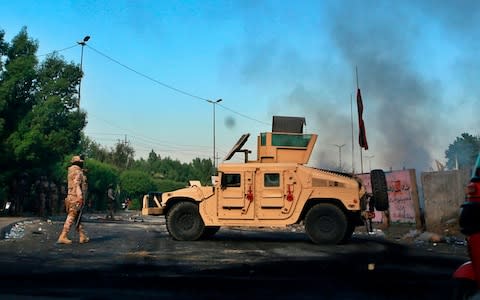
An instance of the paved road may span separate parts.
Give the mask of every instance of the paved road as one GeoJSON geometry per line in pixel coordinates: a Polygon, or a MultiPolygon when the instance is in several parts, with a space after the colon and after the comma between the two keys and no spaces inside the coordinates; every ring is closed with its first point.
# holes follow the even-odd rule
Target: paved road
{"type": "Polygon", "coordinates": [[[389,299],[448,299],[452,286],[450,278],[453,271],[466,257],[437,256],[419,249],[374,238],[354,238],[348,245],[330,246],[313,245],[303,233],[260,230],[222,229],[210,240],[191,242],[174,242],[167,234],[163,219],[149,217],[142,223],[129,218],[113,222],[92,218],[84,224],[92,240],[87,244],[59,245],[55,242],[61,229],[63,218],[51,222],[31,221],[23,225],[23,237],[0,241],[0,298],[5,299],[26,296],[37,298],[47,297],[70,298],[74,295],[87,298],[92,297],[118,298],[129,297],[174,297],[178,299],[197,298],[203,299],[230,298],[236,299],[270,297],[282,299],[389,299]]]}

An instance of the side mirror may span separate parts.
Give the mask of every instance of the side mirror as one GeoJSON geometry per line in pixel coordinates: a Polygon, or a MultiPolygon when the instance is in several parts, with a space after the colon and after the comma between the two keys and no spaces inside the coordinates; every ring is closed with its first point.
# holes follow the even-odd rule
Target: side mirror
{"type": "Polygon", "coordinates": [[[216,186],[219,182],[219,176],[211,176],[211,181],[213,186],[216,186]]]}

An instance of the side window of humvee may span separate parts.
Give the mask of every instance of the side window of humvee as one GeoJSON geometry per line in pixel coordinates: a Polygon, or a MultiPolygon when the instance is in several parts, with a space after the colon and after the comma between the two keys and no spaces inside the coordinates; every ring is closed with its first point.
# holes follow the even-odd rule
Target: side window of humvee
{"type": "Polygon", "coordinates": [[[280,174],[278,173],[265,173],[264,176],[264,186],[267,187],[279,187],[280,185],[280,174]]]}
{"type": "Polygon", "coordinates": [[[224,182],[224,186],[227,187],[240,187],[241,185],[241,175],[239,174],[224,174],[222,180],[224,182]]]}

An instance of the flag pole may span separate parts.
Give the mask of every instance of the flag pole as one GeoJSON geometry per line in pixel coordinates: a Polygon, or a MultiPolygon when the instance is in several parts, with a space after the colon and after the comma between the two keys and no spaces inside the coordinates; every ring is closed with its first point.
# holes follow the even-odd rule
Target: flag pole
{"type": "MultiPolygon", "coordinates": [[[[362,175],[363,173],[363,157],[362,148],[361,146],[359,147],[360,151],[360,158],[361,170],[362,175]]],[[[355,69],[356,75],[357,94],[357,98],[358,96],[359,87],[358,72],[358,68],[356,65],[355,69]]]]}

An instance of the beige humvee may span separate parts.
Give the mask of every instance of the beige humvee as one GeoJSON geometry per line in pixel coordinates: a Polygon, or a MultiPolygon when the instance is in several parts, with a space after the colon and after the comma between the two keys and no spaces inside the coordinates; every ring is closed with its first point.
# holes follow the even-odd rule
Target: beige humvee
{"type": "Polygon", "coordinates": [[[285,117],[274,117],[272,132],[262,133],[258,136],[257,159],[253,161],[248,160],[249,150],[242,149],[250,134],[244,134],[226,157],[227,162],[236,152],[244,152],[244,163],[221,163],[218,168],[218,175],[213,178],[213,186],[202,186],[199,181],[190,181],[190,186],[179,190],[162,193],[151,193],[144,196],[142,214],[147,215],[165,215],[167,228],[171,236],[177,240],[194,240],[211,236],[217,232],[221,226],[241,226],[248,227],[285,226],[303,222],[307,234],[313,242],[334,244],[349,240],[355,227],[364,224],[365,220],[372,217],[374,198],[377,210],[386,210],[388,206],[385,177],[381,170],[372,171],[372,184],[376,184],[373,195],[367,194],[365,188],[356,176],[304,166],[308,162],[317,138],[317,134],[302,134],[305,118],[285,117]]]}

